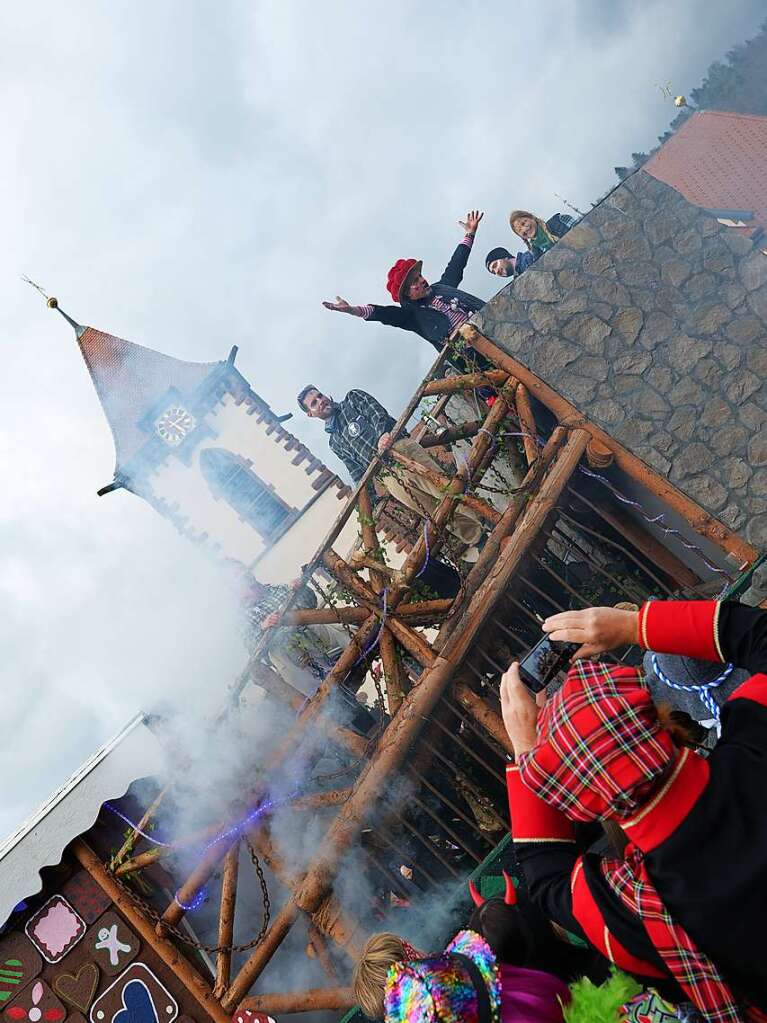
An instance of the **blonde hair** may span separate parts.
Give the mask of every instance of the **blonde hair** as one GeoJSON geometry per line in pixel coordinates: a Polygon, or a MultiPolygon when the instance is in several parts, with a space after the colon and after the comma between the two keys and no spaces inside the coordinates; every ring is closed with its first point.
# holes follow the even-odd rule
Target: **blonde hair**
{"type": "Polygon", "coordinates": [[[401,938],[390,932],[380,932],[371,936],[364,946],[353,973],[352,986],[355,999],[365,1015],[374,1019],[384,1017],[384,989],[390,967],[395,963],[403,961],[406,957],[401,938]]]}
{"type": "MultiPolygon", "coordinates": [[[[513,233],[518,234],[514,226],[515,221],[522,218],[527,218],[533,220],[551,242],[555,243],[558,239],[549,229],[546,223],[542,218],[524,210],[513,210],[509,216],[509,223],[513,233]]],[[[532,251],[532,240],[523,239],[528,249],[532,251]]]]}

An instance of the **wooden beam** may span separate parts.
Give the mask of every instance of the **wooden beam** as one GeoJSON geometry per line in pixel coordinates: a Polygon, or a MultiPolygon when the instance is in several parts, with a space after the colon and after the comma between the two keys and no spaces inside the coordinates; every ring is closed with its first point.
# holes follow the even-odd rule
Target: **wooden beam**
{"type": "Polygon", "coordinates": [[[93,851],[82,838],[77,838],[70,847],[73,855],[126,918],[128,922],[191,994],[203,1012],[216,1023],[231,1023],[231,1019],[215,998],[210,986],[170,941],[157,935],[150,921],[146,919],[129,896],[106,870],[93,851]]]}
{"type": "Polygon", "coordinates": [[[470,374],[453,375],[429,381],[423,388],[422,393],[424,397],[428,396],[446,394],[453,394],[466,390],[471,390],[481,387],[491,386],[496,387],[502,386],[508,378],[508,374],[503,370],[489,370],[470,374]]]}
{"type": "Polygon", "coordinates": [[[308,925],[309,945],[313,950],[325,973],[331,982],[337,983],[339,979],[338,974],[329,951],[324,935],[311,923],[308,925]]]}
{"type": "Polygon", "coordinates": [[[404,673],[397,652],[394,638],[389,628],[384,628],[379,640],[379,646],[384,674],[384,679],[387,697],[388,711],[391,717],[395,714],[402,702],[404,694],[404,673]]]}
{"type": "Polygon", "coordinates": [[[213,990],[214,997],[221,999],[229,984],[232,958],[232,949],[236,903],[240,845],[238,841],[229,851],[224,860],[220,905],[218,939],[217,944],[221,947],[216,956],[216,978],[213,990]]]}
{"type": "Polygon", "coordinates": [[[483,428],[483,421],[479,420],[452,427],[446,427],[436,433],[427,433],[418,439],[420,444],[423,448],[439,448],[451,445],[460,440],[469,439],[475,436],[483,428]]]}
{"type": "Polygon", "coordinates": [[[293,1013],[326,1010],[346,1010],[352,1008],[355,1003],[351,987],[333,987],[331,988],[315,988],[283,993],[264,993],[245,998],[237,1008],[276,1017],[293,1013]]]}
{"type": "Polygon", "coordinates": [[[499,746],[513,757],[514,749],[502,720],[496,711],[490,706],[464,682],[458,680],[454,687],[455,698],[471,715],[499,746]]]}
{"type": "Polygon", "coordinates": [[[458,330],[462,337],[482,354],[515,376],[562,422],[574,423],[602,442],[614,455],[616,464],[628,475],[681,515],[695,531],[734,557],[742,568],[752,563],[758,555],[757,550],[699,505],[599,427],[594,424],[573,405],[524,366],[497,346],[472,325],[466,324],[458,330]]]}
{"type": "MultiPolygon", "coordinates": [[[[340,606],[331,608],[303,609],[285,612],[281,626],[325,624],[359,624],[365,620],[371,611],[367,607],[351,606],[340,606]]],[[[427,624],[448,613],[452,605],[452,597],[414,603],[400,604],[397,610],[397,616],[414,624],[427,624]]]]}
{"type": "Polygon", "coordinates": [[[537,428],[528,392],[524,384],[520,383],[517,388],[515,397],[520,429],[523,434],[523,445],[528,465],[532,465],[539,455],[537,439],[537,428]]]}
{"type": "Polygon", "coordinates": [[[701,581],[700,577],[679,559],[674,553],[669,550],[644,527],[637,521],[607,505],[593,503],[586,499],[584,503],[595,511],[603,521],[612,527],[641,553],[645,555],[651,563],[681,587],[696,587],[701,581]]]}

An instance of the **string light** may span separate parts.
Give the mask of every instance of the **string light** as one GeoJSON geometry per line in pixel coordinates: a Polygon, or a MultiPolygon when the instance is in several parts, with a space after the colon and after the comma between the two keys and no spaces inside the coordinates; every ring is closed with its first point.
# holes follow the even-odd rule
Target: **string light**
{"type": "Polygon", "coordinates": [[[143,830],[109,802],[105,802],[104,806],[131,827],[136,834],[147,840],[155,845],[166,848],[170,848],[172,844],[155,838],[150,834],[143,830]]]}
{"type": "Polygon", "coordinates": [[[588,469],[584,466],[580,466],[579,471],[585,475],[598,481],[607,487],[621,503],[629,505],[639,510],[641,515],[649,524],[658,525],[664,534],[676,536],[686,549],[696,552],[709,570],[725,577],[730,582],[731,578],[727,572],[710,562],[702,550],[696,545],[687,541],[680,531],[672,527],[665,525],[665,513],[661,513],[655,516],[650,516],[646,514],[641,503],[625,496],[604,477],[588,469]]]}

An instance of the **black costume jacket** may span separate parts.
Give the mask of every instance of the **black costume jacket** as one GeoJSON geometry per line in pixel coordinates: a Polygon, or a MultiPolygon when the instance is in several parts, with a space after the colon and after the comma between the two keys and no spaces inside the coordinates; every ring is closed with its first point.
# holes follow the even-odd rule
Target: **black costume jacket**
{"type": "MultiPolygon", "coordinates": [[[[645,866],[670,913],[720,969],[736,995],[767,1011],[767,673],[767,612],[738,604],[709,601],[649,602],[640,611],[641,645],[652,650],[735,664],[755,673],[731,695],[722,712],[722,736],[708,759],[684,749],[668,779],[637,814],[620,823],[629,840],[644,854],[645,866]]],[[[577,850],[571,821],[526,789],[515,767],[508,767],[507,777],[515,854],[527,880],[531,897],[550,919],[586,938],[590,944],[621,968],[646,981],[668,977],[639,918],[623,905],[600,873],[598,856],[577,850]]]]}

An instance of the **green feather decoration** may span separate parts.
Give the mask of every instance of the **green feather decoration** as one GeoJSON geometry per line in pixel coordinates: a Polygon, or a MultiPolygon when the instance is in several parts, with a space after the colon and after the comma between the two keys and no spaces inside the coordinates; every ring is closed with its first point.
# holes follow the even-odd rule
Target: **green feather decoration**
{"type": "Polygon", "coordinates": [[[613,969],[610,978],[599,986],[593,984],[589,979],[584,977],[570,985],[572,1000],[563,1010],[564,1023],[619,1023],[619,1010],[623,1005],[642,991],[642,986],[626,974],[613,969]]]}

